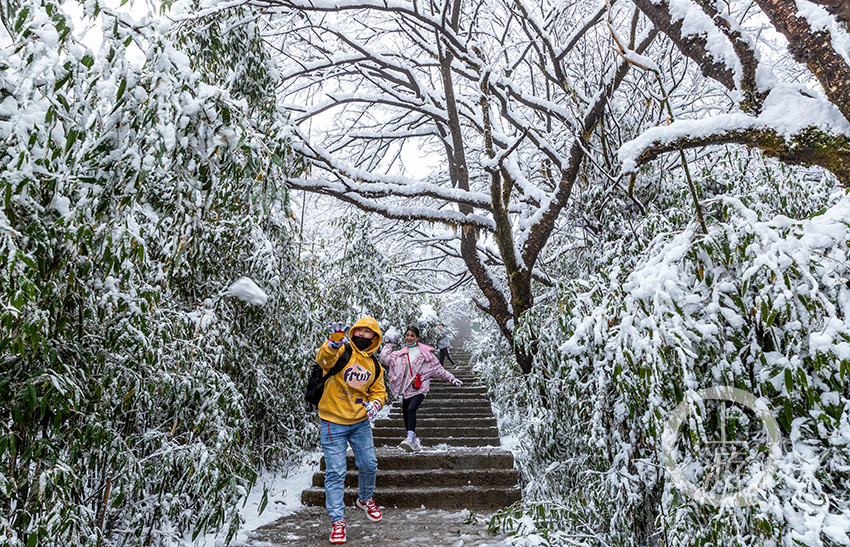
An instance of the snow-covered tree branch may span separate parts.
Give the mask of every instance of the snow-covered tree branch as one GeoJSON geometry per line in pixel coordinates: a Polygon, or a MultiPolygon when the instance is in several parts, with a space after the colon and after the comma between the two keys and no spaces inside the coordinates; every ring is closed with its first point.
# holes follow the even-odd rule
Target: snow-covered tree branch
{"type": "Polygon", "coordinates": [[[744,144],[787,163],[820,166],[832,172],[844,186],[850,185],[848,138],[850,134],[850,72],[846,44],[846,5],[840,2],[813,2],[809,0],[759,0],[753,3],[739,2],[716,3],[709,0],[634,0],[641,12],[688,57],[696,62],[702,74],[716,81],[725,88],[739,112],[736,123],[729,125],[730,115],[704,118],[697,122],[680,119],[673,122],[667,130],[651,129],[625,146],[619,153],[626,171],[631,171],[664,152],[724,143],[744,144]],[[786,41],[788,52],[778,51],[763,36],[765,20],[786,41]]]}
{"type": "MultiPolygon", "coordinates": [[[[607,160],[592,148],[612,96],[616,94],[631,66],[607,47],[608,32],[601,24],[604,5],[580,2],[556,5],[545,1],[506,0],[429,2],[334,2],[325,4],[282,0],[260,3],[277,13],[268,30],[268,39],[282,55],[281,101],[299,107],[296,150],[312,160],[311,176],[289,178],[290,187],[329,195],[392,219],[439,223],[458,229],[457,240],[433,248],[459,257],[484,297],[479,306],[492,316],[515,351],[523,371],[530,372],[533,347],[513,344],[513,324],[535,302],[533,280],[547,278],[538,270],[541,253],[563,217],[577,179],[587,173],[588,165],[609,169],[608,176],[617,177],[610,154],[621,142],[610,148],[607,160]],[[413,151],[440,160],[440,168],[425,173],[404,162],[413,151]]],[[[657,34],[643,25],[633,25],[628,36],[635,51],[644,52],[657,34]]]]}

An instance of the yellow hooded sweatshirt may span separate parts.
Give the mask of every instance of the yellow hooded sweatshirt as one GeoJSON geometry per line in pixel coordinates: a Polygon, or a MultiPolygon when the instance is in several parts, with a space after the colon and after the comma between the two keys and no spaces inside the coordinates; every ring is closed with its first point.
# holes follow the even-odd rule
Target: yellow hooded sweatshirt
{"type": "MultiPolygon", "coordinates": [[[[347,365],[339,372],[326,380],[322,398],[318,406],[319,417],[324,420],[343,425],[351,425],[367,418],[366,410],[363,404],[370,401],[378,403],[381,407],[386,403],[387,395],[382,368],[378,373],[378,379],[372,382],[376,373],[375,366],[371,356],[381,345],[382,337],[380,328],[376,320],[371,317],[364,317],[356,322],[348,332],[349,339],[354,328],[366,327],[375,333],[372,343],[364,352],[360,350],[350,342],[352,354],[347,365]]],[[[319,349],[316,360],[325,373],[332,368],[345,349],[344,345],[337,349],[330,348],[326,342],[319,349]]]]}

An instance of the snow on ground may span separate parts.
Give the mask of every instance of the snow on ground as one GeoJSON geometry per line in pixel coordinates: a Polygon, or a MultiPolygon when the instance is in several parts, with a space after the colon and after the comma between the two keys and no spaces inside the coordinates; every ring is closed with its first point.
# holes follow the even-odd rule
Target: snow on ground
{"type": "MultiPolygon", "coordinates": [[[[321,452],[315,451],[304,455],[299,465],[286,472],[267,472],[262,474],[239,510],[244,522],[232,543],[243,543],[248,541],[248,534],[260,527],[269,524],[302,508],[301,499],[301,492],[311,486],[313,473],[318,470],[321,452]],[[265,488],[268,489],[268,504],[260,515],[259,509],[265,488]]],[[[209,533],[192,541],[190,534],[178,547],[222,547],[226,544],[225,540],[226,530],[222,534],[209,533]]]]}

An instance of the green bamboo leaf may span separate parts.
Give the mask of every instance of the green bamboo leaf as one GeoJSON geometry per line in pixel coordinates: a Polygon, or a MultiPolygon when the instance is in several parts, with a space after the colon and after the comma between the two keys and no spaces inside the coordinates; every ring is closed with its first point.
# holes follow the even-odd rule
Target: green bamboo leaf
{"type": "Polygon", "coordinates": [[[793,393],[793,376],[791,370],[787,369],[785,371],[785,386],[787,391],[789,395],[793,393]]]}
{"type": "Polygon", "coordinates": [[[122,78],[121,82],[119,84],[118,90],[117,92],[116,101],[120,101],[126,89],[127,83],[126,78],[122,78]]]}
{"type": "Polygon", "coordinates": [[[67,154],[74,144],[77,138],[78,134],[77,130],[71,129],[68,133],[66,140],[65,150],[65,154],[67,154]]]}
{"type": "Polygon", "coordinates": [[[734,294],[730,296],[734,302],[738,307],[743,314],[747,316],[747,310],[742,298],[738,295],[734,294]]]}
{"type": "MultiPolygon", "coordinates": [[[[264,488],[264,492],[261,501],[258,514],[262,514],[268,503],[268,488],[264,488]]],[[[2,452],[0,452],[1,456],[2,452]]]]}
{"type": "Polygon", "coordinates": [[[770,314],[766,322],[766,326],[767,328],[771,328],[774,323],[776,319],[778,314],[778,310],[773,310],[770,314]]]}
{"type": "Polygon", "coordinates": [[[56,91],[62,87],[68,82],[72,75],[72,73],[71,72],[67,72],[63,77],[56,81],[54,85],[54,91],[56,91]]]}
{"type": "Polygon", "coordinates": [[[15,22],[14,28],[16,33],[20,32],[29,14],[29,7],[25,6],[19,11],[18,16],[15,22]]]}
{"type": "Polygon", "coordinates": [[[33,259],[19,251],[17,254],[17,257],[34,271],[39,271],[35,261],[33,259]]]}

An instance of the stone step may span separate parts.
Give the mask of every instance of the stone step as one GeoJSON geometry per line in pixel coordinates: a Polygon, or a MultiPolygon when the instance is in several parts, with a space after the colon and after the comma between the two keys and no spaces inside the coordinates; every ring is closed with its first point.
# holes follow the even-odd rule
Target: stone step
{"type": "MultiPolygon", "coordinates": [[[[471,404],[466,406],[444,405],[438,403],[426,404],[419,407],[417,411],[417,417],[441,417],[464,416],[477,417],[493,415],[492,408],[488,405],[473,405],[471,404]]],[[[392,408],[389,413],[389,417],[393,419],[400,418],[403,414],[402,409],[392,408]]]]}
{"type": "Polygon", "coordinates": [[[464,382],[462,386],[455,386],[447,382],[440,380],[432,382],[430,386],[431,392],[437,391],[454,393],[460,395],[470,394],[475,393],[486,394],[487,390],[483,385],[464,382]]]}
{"type": "MultiPolygon", "coordinates": [[[[436,396],[427,395],[424,400],[421,407],[428,406],[433,406],[459,408],[484,408],[491,411],[491,404],[488,398],[446,398],[438,395],[436,396]]],[[[394,410],[402,411],[403,404],[400,400],[398,403],[393,403],[390,408],[394,410]]]]}
{"type": "Polygon", "coordinates": [[[432,378],[430,381],[430,391],[449,392],[460,395],[468,393],[471,394],[487,394],[486,387],[475,380],[467,380],[463,378],[458,378],[464,383],[460,386],[456,386],[439,378],[432,378]]]}
{"type": "MultiPolygon", "coordinates": [[[[385,470],[430,469],[436,470],[443,469],[478,469],[483,468],[512,469],[514,462],[513,456],[510,452],[500,448],[481,448],[455,449],[451,451],[444,451],[430,450],[426,452],[412,453],[401,451],[395,447],[389,448],[376,448],[379,470],[379,474],[385,470]]],[[[352,451],[347,450],[347,469],[352,470],[357,470],[352,451]]],[[[320,470],[325,471],[324,458],[320,459],[320,470]]]]}
{"type": "Polygon", "coordinates": [[[485,398],[489,399],[489,395],[486,391],[475,388],[465,391],[463,387],[459,388],[452,386],[447,387],[443,386],[434,386],[433,383],[426,397],[440,396],[445,397],[451,396],[452,397],[461,399],[472,398],[485,398]]]}
{"type": "MultiPolygon", "coordinates": [[[[470,427],[492,427],[497,425],[496,418],[490,414],[483,416],[471,416],[465,415],[454,417],[435,417],[429,414],[420,416],[417,412],[417,427],[425,427],[429,428],[438,427],[444,425],[448,422],[454,425],[461,423],[465,423],[470,427]]],[[[403,426],[403,419],[382,418],[375,421],[375,430],[379,429],[388,428],[395,429],[403,426]]]]}
{"type": "MultiPolygon", "coordinates": [[[[438,406],[442,408],[456,408],[460,409],[467,408],[482,408],[491,409],[491,405],[489,399],[484,398],[476,399],[450,398],[443,398],[426,396],[422,404],[422,409],[425,405],[432,406],[438,406]]],[[[403,404],[400,402],[391,404],[392,410],[397,410],[401,411],[403,404]]]]}
{"type": "MultiPolygon", "coordinates": [[[[425,401],[439,401],[447,404],[451,403],[455,406],[463,405],[472,403],[489,404],[490,402],[489,397],[484,394],[478,394],[459,396],[454,394],[439,392],[434,392],[432,391],[425,396],[425,401]]],[[[401,404],[396,405],[401,408],[401,404]]]]}
{"type": "MultiPolygon", "coordinates": [[[[424,410],[417,413],[417,425],[421,419],[429,418],[439,420],[449,423],[455,423],[468,418],[481,419],[493,416],[492,412],[480,411],[468,411],[464,412],[458,411],[449,412],[424,410]]],[[[404,423],[403,415],[399,412],[397,413],[391,413],[387,416],[389,420],[400,424],[404,423]]]]}
{"type": "MultiPolygon", "coordinates": [[[[436,435],[425,437],[418,437],[423,448],[438,447],[445,445],[449,447],[496,447],[500,446],[500,440],[498,436],[492,437],[457,437],[449,436],[436,435]]],[[[374,443],[376,447],[397,447],[402,439],[396,435],[392,437],[374,437],[374,443]]]]}
{"type": "Polygon", "coordinates": [[[488,397],[487,391],[482,387],[476,386],[472,386],[468,388],[464,385],[459,387],[446,383],[431,382],[428,395],[436,393],[443,395],[451,395],[455,397],[463,398],[471,396],[476,397],[488,397]]]}
{"type": "MultiPolygon", "coordinates": [[[[408,470],[389,470],[379,469],[376,480],[376,489],[393,487],[406,488],[415,485],[427,485],[433,487],[479,486],[488,487],[496,486],[500,487],[517,485],[518,479],[516,469],[481,469],[459,470],[448,469],[438,470],[430,469],[420,470],[416,469],[408,470]]],[[[345,487],[357,488],[358,474],[356,470],[349,470],[346,475],[345,487]]],[[[324,487],[324,472],[314,473],[312,480],[312,487],[324,487]]]]}
{"type": "MultiPolygon", "coordinates": [[[[478,418],[493,417],[492,411],[488,409],[449,409],[429,408],[427,409],[420,409],[417,413],[417,421],[426,418],[431,418],[443,420],[458,420],[466,418],[478,418]]],[[[403,415],[401,411],[391,411],[388,415],[389,420],[403,422],[403,415]]]]}
{"type": "MultiPolygon", "coordinates": [[[[485,399],[461,399],[433,397],[428,395],[421,404],[417,412],[438,408],[447,409],[452,409],[456,411],[473,410],[477,409],[486,411],[492,413],[492,408],[489,400],[485,399]]],[[[402,404],[391,406],[391,411],[402,412],[402,404]]]]}
{"type": "MultiPolygon", "coordinates": [[[[441,424],[447,427],[456,427],[461,424],[468,423],[471,419],[476,425],[470,425],[469,428],[472,429],[479,426],[484,427],[493,427],[494,424],[485,422],[488,418],[493,419],[491,414],[488,415],[483,413],[477,415],[473,414],[455,415],[439,415],[432,413],[427,413],[428,423],[424,422],[426,414],[421,413],[417,414],[416,428],[427,428],[433,431],[439,430],[441,424]]],[[[376,427],[373,431],[384,430],[394,430],[404,427],[404,420],[400,413],[397,415],[391,414],[388,420],[389,423],[383,423],[376,427]]]]}
{"type": "MultiPolygon", "coordinates": [[[[427,429],[432,431],[449,430],[493,430],[497,432],[497,423],[492,414],[488,416],[470,416],[466,415],[450,416],[435,416],[430,413],[421,415],[417,413],[416,429],[427,429]]],[[[373,430],[373,435],[385,431],[395,432],[405,427],[401,415],[387,419],[381,419],[377,421],[373,430]]]]}
{"type": "MultiPolygon", "coordinates": [[[[421,415],[424,417],[438,411],[444,414],[458,414],[462,415],[468,412],[484,413],[488,415],[494,415],[489,401],[459,401],[450,399],[444,400],[426,398],[419,407],[417,411],[417,416],[421,415]]],[[[401,414],[403,410],[400,404],[399,406],[390,408],[390,413],[396,413],[401,414]]]]}
{"type": "Polygon", "coordinates": [[[454,375],[462,382],[462,386],[456,386],[440,378],[430,378],[430,390],[444,390],[462,393],[466,391],[478,391],[486,394],[486,387],[475,378],[467,378],[461,375],[454,375]]]}
{"type": "Polygon", "coordinates": [[[427,397],[435,395],[446,396],[450,396],[461,399],[470,398],[489,398],[489,394],[485,390],[475,387],[465,391],[465,387],[457,387],[449,385],[445,386],[436,386],[432,383],[430,389],[426,396],[427,397]]]}
{"type": "MultiPolygon", "coordinates": [[[[493,416],[492,410],[486,409],[447,409],[434,407],[420,408],[417,412],[417,423],[422,419],[429,419],[442,420],[448,422],[456,422],[468,418],[473,418],[479,420],[484,418],[493,416]]],[[[403,423],[403,415],[401,411],[391,411],[386,417],[391,421],[403,423]]]]}
{"type": "MultiPolygon", "coordinates": [[[[416,430],[417,436],[426,437],[480,437],[499,438],[498,428],[494,426],[482,427],[470,427],[464,424],[436,426],[429,427],[422,424],[417,419],[416,430]]],[[[406,430],[400,422],[397,426],[393,427],[375,428],[373,431],[373,438],[377,440],[379,438],[393,438],[404,437],[406,434],[406,430]]]]}
{"type": "MultiPolygon", "coordinates": [[[[414,508],[423,507],[437,509],[496,509],[508,506],[520,499],[520,489],[516,487],[488,487],[465,486],[459,487],[391,488],[375,490],[374,498],[378,505],[385,508],[414,508]]],[[[323,487],[311,487],[302,492],[302,504],[310,506],[321,506],[325,504],[325,492],[323,487]]],[[[357,488],[345,488],[344,501],[347,507],[353,506],[357,496],[357,488]]]]}

